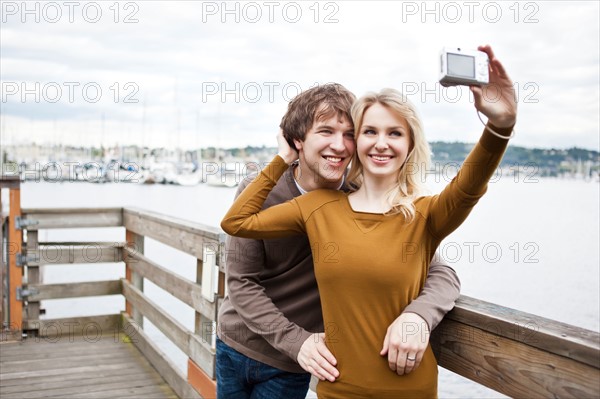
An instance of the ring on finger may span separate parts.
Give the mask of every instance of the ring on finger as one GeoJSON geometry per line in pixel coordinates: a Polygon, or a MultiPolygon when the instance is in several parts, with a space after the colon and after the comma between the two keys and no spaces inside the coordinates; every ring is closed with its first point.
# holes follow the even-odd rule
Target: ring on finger
{"type": "Polygon", "coordinates": [[[407,361],[414,361],[416,360],[416,356],[414,357],[410,357],[412,356],[407,355],[407,361]]]}

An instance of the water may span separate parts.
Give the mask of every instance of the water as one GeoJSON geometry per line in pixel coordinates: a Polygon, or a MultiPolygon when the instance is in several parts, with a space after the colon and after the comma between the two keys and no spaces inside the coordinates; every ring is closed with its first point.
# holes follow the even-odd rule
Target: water
{"type": "MultiPolygon", "coordinates": [[[[599,183],[576,180],[542,179],[516,180],[505,177],[490,185],[488,191],[465,223],[442,244],[439,251],[460,276],[463,294],[600,332],[600,290],[599,183]]],[[[135,206],[216,227],[232,200],[236,190],[202,185],[192,187],[78,183],[27,183],[22,185],[22,204],[23,208],[44,207],[108,207],[135,206]]],[[[115,313],[125,308],[122,296],[109,297],[44,301],[48,318],[115,313]]],[[[43,269],[44,282],[50,283],[113,279],[123,277],[123,265],[93,264],[77,266],[48,266],[43,269]]],[[[147,238],[145,251],[148,257],[190,279],[195,279],[195,260],[190,256],[147,238]]],[[[439,398],[489,397],[503,397],[498,394],[440,368],[439,398]]],[[[90,229],[40,231],[40,241],[81,240],[123,241],[124,228],[90,229]]],[[[188,328],[193,329],[194,315],[192,310],[146,280],[145,292],[188,328]]],[[[186,357],[146,320],[144,325],[163,349],[185,373],[186,357]]],[[[439,191],[447,181],[430,181],[433,193],[439,191]]]]}

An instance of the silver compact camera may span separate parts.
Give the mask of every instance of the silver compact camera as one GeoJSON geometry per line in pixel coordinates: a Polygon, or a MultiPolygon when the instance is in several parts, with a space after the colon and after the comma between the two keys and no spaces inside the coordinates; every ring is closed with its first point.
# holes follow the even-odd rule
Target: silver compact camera
{"type": "Polygon", "coordinates": [[[485,85],[489,83],[489,75],[488,68],[489,60],[486,53],[478,50],[464,50],[460,48],[454,48],[446,47],[442,49],[440,56],[440,84],[446,87],[460,85],[485,85]]]}

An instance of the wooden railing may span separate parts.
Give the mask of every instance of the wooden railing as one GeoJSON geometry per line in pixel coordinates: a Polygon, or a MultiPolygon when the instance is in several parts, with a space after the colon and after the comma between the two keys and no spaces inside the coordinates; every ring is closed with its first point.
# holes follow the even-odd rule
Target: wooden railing
{"type": "MultiPolygon", "coordinates": [[[[100,328],[124,330],[180,397],[215,397],[215,351],[213,338],[218,308],[224,293],[224,265],[215,254],[222,245],[223,235],[219,229],[185,221],[139,209],[23,209],[21,222],[27,226],[26,260],[27,282],[23,287],[23,330],[29,334],[49,334],[63,326],[79,332],[91,323],[100,328]],[[126,311],[118,315],[92,316],[52,320],[39,318],[39,300],[97,295],[112,295],[121,293],[126,298],[126,311]],[[45,284],[39,280],[39,266],[83,262],[125,262],[126,279],[109,281],[65,284],[45,284]],[[41,229],[73,227],[101,227],[122,225],[125,229],[125,241],[117,243],[59,243],[39,242],[37,232],[41,229]],[[196,257],[196,281],[188,280],[144,256],[144,237],[151,238],[196,257]],[[195,310],[195,326],[193,332],[187,329],[167,311],[144,294],[144,280],[151,281],[195,310]],[[149,320],[189,357],[186,378],[148,336],[143,327],[143,317],[149,320]],[[213,288],[214,273],[218,273],[218,283],[213,288]]],[[[440,366],[511,397],[550,397],[593,398],[600,397],[600,333],[594,332],[463,296],[432,335],[431,340],[440,366]]]]}
{"type": "MultiPolygon", "coordinates": [[[[134,327],[136,331],[141,332],[141,315],[145,316],[189,357],[187,382],[203,396],[209,398],[215,397],[216,387],[214,382],[216,361],[213,337],[217,320],[218,300],[224,296],[224,267],[218,259],[219,248],[223,241],[223,233],[218,229],[138,209],[125,208],[123,212],[123,226],[125,226],[128,245],[125,249],[127,279],[123,281],[123,293],[128,303],[127,311],[124,317],[126,327],[134,327]],[[190,281],[155,263],[143,255],[143,237],[149,237],[191,255],[196,258],[196,281],[190,281]],[[195,313],[194,331],[189,331],[168,313],[143,295],[143,279],[147,279],[194,309],[195,313]],[[213,287],[216,272],[218,276],[217,286],[213,287]]],[[[146,347],[138,346],[178,394],[185,391],[184,381],[180,378],[175,378],[173,370],[164,357],[154,350],[147,351],[146,347]],[[180,387],[171,382],[176,380],[180,387]]],[[[150,341],[146,340],[146,346],[150,347],[150,341]]]]}
{"type": "Polygon", "coordinates": [[[9,257],[19,257],[28,279],[18,289],[23,311],[22,322],[14,321],[13,326],[20,324],[25,335],[46,337],[67,334],[88,334],[125,332],[180,397],[185,398],[215,397],[215,349],[213,339],[218,307],[218,299],[224,296],[224,275],[218,268],[219,246],[223,237],[221,232],[217,229],[137,209],[22,209],[19,221],[27,232],[23,253],[9,253],[9,257]],[[126,301],[125,313],[52,319],[40,317],[40,304],[41,300],[111,295],[122,294],[126,301]],[[118,280],[54,284],[44,284],[39,278],[39,268],[57,265],[85,263],[124,263],[126,278],[118,280]],[[145,236],[196,257],[196,281],[189,280],[156,263],[144,255],[145,236]],[[116,242],[40,242],[38,235],[39,230],[74,228],[96,228],[101,227],[125,227],[125,240],[116,242]],[[190,331],[163,308],[144,293],[144,280],[150,281],[195,310],[195,330],[190,331]],[[144,317],[154,325],[189,358],[187,376],[183,375],[178,368],[152,340],[144,329],[144,317]]]}
{"type": "Polygon", "coordinates": [[[461,295],[452,311],[448,313],[432,335],[431,340],[439,365],[473,381],[511,397],[522,398],[600,398],[600,337],[599,333],[461,295]]]}

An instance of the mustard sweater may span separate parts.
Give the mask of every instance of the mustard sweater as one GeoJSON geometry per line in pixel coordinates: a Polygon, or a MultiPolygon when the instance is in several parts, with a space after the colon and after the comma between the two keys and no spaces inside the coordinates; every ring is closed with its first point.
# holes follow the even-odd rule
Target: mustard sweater
{"type": "Polygon", "coordinates": [[[457,175],[440,194],[418,198],[415,202],[416,216],[410,224],[400,215],[387,215],[354,211],[349,202],[347,193],[331,190],[316,190],[279,205],[261,211],[262,205],[274,185],[288,167],[278,155],[238,197],[221,223],[223,230],[234,236],[265,239],[307,233],[311,245],[316,276],[321,298],[327,345],[338,361],[339,378],[333,383],[319,382],[317,392],[320,398],[420,398],[437,396],[437,363],[429,345],[419,368],[407,375],[399,376],[389,369],[387,358],[379,355],[387,328],[411,301],[418,296],[424,284],[429,263],[442,240],[463,222],[486,189],[488,182],[502,158],[507,142],[484,130],[482,137],[466,159],[457,175]]]}

